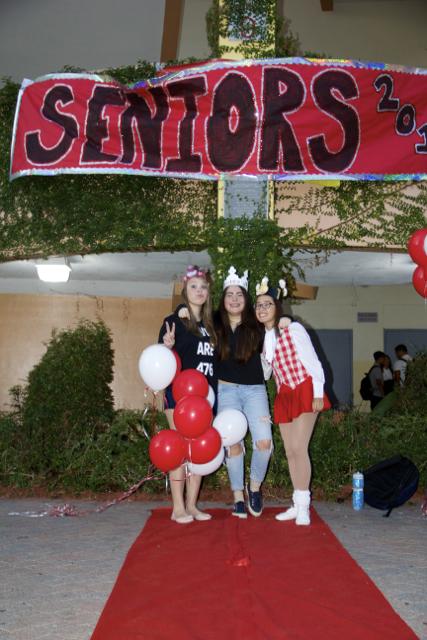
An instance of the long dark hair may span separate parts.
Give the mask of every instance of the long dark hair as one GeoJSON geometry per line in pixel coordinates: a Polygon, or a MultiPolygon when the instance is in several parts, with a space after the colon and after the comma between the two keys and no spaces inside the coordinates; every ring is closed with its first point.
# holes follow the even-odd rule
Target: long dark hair
{"type": "MultiPolygon", "coordinates": [[[[264,294],[260,294],[255,301],[258,301],[258,297],[267,296],[271,299],[274,304],[275,308],[274,323],[274,327],[276,335],[279,336],[279,331],[278,326],[281,318],[289,318],[293,323],[294,319],[290,314],[283,313],[282,302],[274,297],[268,293],[264,294]]],[[[265,331],[265,325],[257,320],[260,330],[265,331]]]]}
{"type": "MultiPolygon", "coordinates": [[[[260,351],[262,340],[262,335],[256,318],[251,299],[247,291],[243,287],[239,287],[243,293],[245,303],[240,324],[237,329],[237,341],[235,354],[235,359],[240,363],[246,363],[256,353],[260,351]]],[[[227,360],[230,356],[229,337],[231,330],[228,314],[225,308],[224,302],[227,288],[223,292],[219,305],[218,310],[215,315],[215,328],[217,340],[217,347],[218,355],[220,360],[227,360]]]]}

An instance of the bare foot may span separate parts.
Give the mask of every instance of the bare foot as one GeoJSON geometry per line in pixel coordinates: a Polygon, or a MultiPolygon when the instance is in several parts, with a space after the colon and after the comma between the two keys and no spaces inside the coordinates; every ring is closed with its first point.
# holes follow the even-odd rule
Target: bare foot
{"type": "Polygon", "coordinates": [[[172,512],[171,516],[171,520],[176,522],[180,524],[184,524],[191,523],[194,519],[192,515],[183,511],[185,512],[177,512],[179,513],[172,512]]]}
{"type": "Polygon", "coordinates": [[[200,521],[204,521],[212,519],[212,515],[208,513],[204,512],[200,510],[195,506],[193,507],[187,507],[187,513],[191,514],[191,515],[194,519],[195,520],[200,521]]]}

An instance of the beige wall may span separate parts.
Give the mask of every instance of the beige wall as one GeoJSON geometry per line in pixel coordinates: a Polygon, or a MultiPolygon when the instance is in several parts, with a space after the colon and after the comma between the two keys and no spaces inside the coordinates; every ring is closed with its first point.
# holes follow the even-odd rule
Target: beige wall
{"type": "Polygon", "coordinates": [[[30,370],[40,359],[46,349],[44,342],[48,342],[53,328],[61,329],[70,327],[83,318],[94,320],[98,318],[102,319],[112,332],[115,355],[115,372],[112,386],[115,400],[116,408],[141,408],[144,403],[144,386],[138,372],[137,364],[140,353],[148,345],[157,341],[159,327],[164,317],[171,312],[171,299],[141,299],[106,297],[40,295],[22,295],[2,294],[0,298],[0,409],[7,410],[9,401],[8,390],[16,384],[23,384],[30,370]]]}
{"type": "Polygon", "coordinates": [[[188,57],[207,58],[210,54],[210,50],[207,39],[205,17],[207,12],[212,4],[211,0],[185,0],[183,17],[178,52],[178,59],[184,59],[188,57]]]}
{"type": "MultiPolygon", "coordinates": [[[[94,319],[101,318],[112,331],[115,354],[115,371],[113,390],[117,408],[141,408],[144,403],[144,386],[138,374],[137,365],[138,358],[144,347],[157,341],[158,330],[163,318],[171,312],[171,299],[144,299],[105,297],[3,294],[0,299],[0,408],[7,409],[8,391],[11,386],[24,383],[27,375],[45,351],[44,343],[48,341],[53,328],[61,329],[72,326],[81,318],[94,319]]],[[[409,284],[399,286],[345,287],[320,287],[316,301],[306,301],[293,305],[292,312],[303,320],[304,324],[315,329],[351,329],[353,333],[353,376],[355,405],[359,402],[358,387],[362,376],[372,362],[372,352],[383,347],[383,329],[427,329],[427,313],[425,303],[409,284]],[[378,312],[378,323],[357,324],[357,312],[378,312]]]]}
{"type": "MultiPolygon", "coordinates": [[[[306,225],[317,229],[318,234],[344,222],[336,215],[328,211],[327,198],[325,198],[326,204],[319,199],[321,191],[334,189],[334,186],[322,186],[321,181],[307,182],[283,182],[275,183],[275,211],[280,227],[293,229],[306,225]],[[300,211],[299,200],[304,200],[306,208],[309,195],[310,199],[312,214],[300,211]]],[[[356,240],[346,240],[346,246],[352,248],[372,246],[376,238],[370,237],[356,240]]],[[[418,185],[409,182],[403,192],[409,197],[416,197],[420,189],[418,185]]],[[[382,249],[403,248],[391,242],[383,245],[382,249]]],[[[391,215],[395,210],[386,201],[385,208],[391,215]]],[[[369,208],[366,217],[369,221],[369,208]]],[[[340,181],[335,181],[338,187],[340,181]]],[[[427,209],[425,215],[427,221],[427,209]]],[[[362,220],[364,214],[361,212],[362,220]]]]}
{"type": "Polygon", "coordinates": [[[377,61],[410,66],[427,67],[427,50],[425,44],[425,27],[427,23],[427,3],[423,0],[334,0],[334,11],[322,13],[320,0],[281,0],[284,14],[291,20],[291,29],[299,35],[302,50],[323,54],[328,57],[349,58],[371,61],[377,61]]]}
{"type": "Polygon", "coordinates": [[[89,0],[21,0],[17,2],[6,0],[0,3],[0,77],[9,76],[18,83],[24,78],[34,79],[38,76],[57,71],[66,65],[92,70],[98,70],[125,65],[134,65],[140,59],[156,62],[160,57],[165,0],[89,0]]]}
{"type": "MultiPolygon", "coordinates": [[[[400,285],[398,286],[330,287],[320,287],[316,301],[305,301],[293,306],[292,312],[303,320],[304,324],[315,329],[351,329],[353,333],[353,395],[355,406],[360,402],[359,387],[361,378],[371,365],[373,351],[384,349],[383,340],[383,329],[427,329],[427,308],[424,301],[415,291],[411,285],[400,285]],[[378,312],[378,323],[357,323],[357,312],[378,312]]],[[[389,354],[393,359],[395,354],[389,354]]]]}

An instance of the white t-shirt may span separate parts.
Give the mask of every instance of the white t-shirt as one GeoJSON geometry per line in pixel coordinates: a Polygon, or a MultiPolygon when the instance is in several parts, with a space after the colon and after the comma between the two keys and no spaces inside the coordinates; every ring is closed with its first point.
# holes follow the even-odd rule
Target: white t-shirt
{"type": "Polygon", "coordinates": [[[405,354],[394,362],[393,369],[394,372],[399,371],[400,375],[400,384],[401,386],[405,383],[406,375],[407,366],[408,362],[412,361],[412,357],[408,354],[405,354]]]}
{"type": "Polygon", "coordinates": [[[387,367],[388,368],[383,368],[382,373],[383,381],[393,380],[393,373],[391,369],[387,367]]]}

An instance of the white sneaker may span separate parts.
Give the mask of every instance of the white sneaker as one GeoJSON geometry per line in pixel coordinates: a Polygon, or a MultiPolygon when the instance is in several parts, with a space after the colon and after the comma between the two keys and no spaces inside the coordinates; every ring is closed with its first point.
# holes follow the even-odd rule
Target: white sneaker
{"type": "Polygon", "coordinates": [[[292,506],[285,511],[280,513],[275,516],[276,520],[281,521],[287,521],[291,520],[296,519],[298,511],[296,504],[295,497],[296,492],[294,490],[292,497],[292,506]]]}
{"type": "Polygon", "coordinates": [[[297,515],[297,509],[295,505],[293,505],[285,511],[283,512],[278,513],[275,517],[276,520],[281,521],[287,521],[291,520],[296,519],[297,515]]]}

